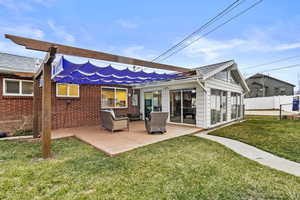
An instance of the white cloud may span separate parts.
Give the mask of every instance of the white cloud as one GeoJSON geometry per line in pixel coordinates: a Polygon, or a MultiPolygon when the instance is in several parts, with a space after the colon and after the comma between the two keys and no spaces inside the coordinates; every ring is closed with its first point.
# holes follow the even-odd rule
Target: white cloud
{"type": "Polygon", "coordinates": [[[300,48],[300,42],[297,43],[283,44],[277,46],[276,49],[280,51],[281,50],[288,50],[293,49],[300,48]]]}
{"type": "Polygon", "coordinates": [[[245,37],[229,39],[230,40],[218,40],[214,39],[202,38],[188,47],[182,51],[182,54],[189,57],[200,57],[204,58],[206,62],[214,61],[214,60],[227,55],[232,55],[236,56],[242,53],[265,53],[278,52],[300,48],[300,44],[299,40],[294,42],[286,42],[280,41],[273,37],[265,31],[265,32],[256,30],[252,32],[245,37]]]}
{"type": "Polygon", "coordinates": [[[0,25],[0,33],[5,34],[5,33],[18,35],[26,37],[30,37],[38,39],[42,39],[45,35],[45,34],[41,29],[35,28],[28,24],[18,25],[17,24],[14,26],[10,26],[0,25]]]}
{"type": "Polygon", "coordinates": [[[144,46],[140,45],[133,45],[122,49],[120,55],[122,55],[134,58],[142,59],[146,60],[150,60],[154,58],[156,54],[153,50],[146,49],[144,46]]]}
{"type": "Polygon", "coordinates": [[[26,56],[35,57],[43,59],[45,54],[46,53],[42,52],[31,50],[26,49],[22,46],[16,44],[6,39],[1,39],[0,42],[0,52],[10,53],[13,54],[26,56]]]}
{"type": "Polygon", "coordinates": [[[64,27],[62,26],[57,25],[53,20],[48,20],[48,24],[51,29],[55,34],[58,37],[63,39],[65,43],[66,42],[72,43],[75,42],[75,36],[74,36],[66,31],[64,27]]]}
{"type": "Polygon", "coordinates": [[[203,38],[198,41],[199,42],[194,43],[183,51],[183,54],[190,57],[195,57],[204,56],[206,60],[212,60],[217,58],[226,51],[236,48],[244,43],[244,41],[239,39],[234,39],[227,41],[212,40],[212,39],[203,38]]]}
{"type": "Polygon", "coordinates": [[[132,22],[127,20],[122,19],[118,19],[117,21],[116,19],[116,23],[117,23],[124,28],[129,29],[134,29],[138,27],[138,24],[132,22]]]}

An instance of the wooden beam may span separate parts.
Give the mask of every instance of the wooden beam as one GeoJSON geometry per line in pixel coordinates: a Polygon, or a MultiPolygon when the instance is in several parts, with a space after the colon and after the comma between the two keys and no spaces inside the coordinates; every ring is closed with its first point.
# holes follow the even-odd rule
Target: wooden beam
{"type": "Polygon", "coordinates": [[[50,47],[57,47],[57,53],[68,55],[83,57],[114,62],[132,65],[138,66],[142,66],[151,68],[167,70],[182,72],[187,72],[191,70],[187,68],[176,66],[158,63],[128,57],[111,54],[97,51],[80,48],[54,43],[27,38],[6,34],[5,33],[5,37],[22,46],[28,49],[36,50],[41,51],[48,52],[50,47]]]}
{"type": "MultiPolygon", "coordinates": [[[[43,87],[42,92],[43,90],[42,97],[42,148],[43,158],[46,159],[50,157],[51,157],[51,127],[52,123],[51,116],[51,100],[52,96],[51,91],[52,91],[51,84],[51,62],[47,62],[47,59],[43,64],[43,87]]],[[[49,52],[53,57],[55,56],[55,52],[54,47],[50,47],[49,52]]]]}
{"type": "Polygon", "coordinates": [[[33,87],[34,87],[33,105],[33,134],[34,138],[38,138],[39,137],[39,133],[38,118],[38,112],[39,114],[38,107],[38,96],[39,82],[37,79],[34,79],[33,87]]]}

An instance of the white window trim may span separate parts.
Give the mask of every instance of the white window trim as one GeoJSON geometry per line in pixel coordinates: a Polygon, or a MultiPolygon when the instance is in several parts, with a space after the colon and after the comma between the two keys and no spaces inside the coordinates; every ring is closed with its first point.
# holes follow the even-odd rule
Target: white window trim
{"type": "Polygon", "coordinates": [[[110,87],[104,86],[106,87],[101,87],[101,108],[106,109],[124,109],[128,108],[128,90],[127,88],[115,87],[110,87]],[[105,89],[114,89],[114,102],[115,106],[113,107],[105,107],[103,106],[102,95],[102,90],[105,89]],[[127,99],[126,102],[126,106],[124,107],[117,107],[116,104],[117,99],[116,96],[117,93],[116,92],[117,89],[126,90],[126,95],[127,99]]]}
{"type": "Polygon", "coordinates": [[[79,98],[80,96],[80,86],[79,84],[75,84],[61,83],[56,83],[56,97],[71,98],[79,98]],[[69,95],[69,87],[70,89],[69,85],[77,85],[78,87],[78,95],[74,96],[69,95]],[[67,95],[59,95],[58,92],[58,85],[65,85],[63,84],[67,84],[67,95]]]}
{"type": "Polygon", "coordinates": [[[31,97],[33,96],[33,92],[32,94],[23,94],[22,91],[23,82],[28,82],[33,83],[33,81],[29,80],[17,79],[3,78],[3,96],[18,96],[31,97]],[[7,93],[6,90],[6,81],[17,81],[19,84],[19,91],[18,95],[17,93],[7,93]]]}

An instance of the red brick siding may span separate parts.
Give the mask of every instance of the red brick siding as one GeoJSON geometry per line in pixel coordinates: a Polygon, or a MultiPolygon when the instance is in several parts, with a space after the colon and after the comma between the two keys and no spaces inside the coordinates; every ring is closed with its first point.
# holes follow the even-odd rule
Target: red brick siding
{"type": "Polygon", "coordinates": [[[0,74],[0,121],[9,120],[20,120],[25,116],[31,116],[32,114],[32,97],[27,97],[7,96],[3,96],[3,78],[7,78],[20,79],[20,78],[12,76],[5,76],[0,74]]]}
{"type": "MultiPolygon", "coordinates": [[[[83,126],[90,125],[100,125],[101,121],[100,111],[101,109],[101,85],[80,85],[80,98],[68,98],[56,97],[56,86],[54,82],[52,85],[52,129],[83,126]]],[[[130,111],[130,113],[134,113],[139,112],[139,107],[135,108],[135,107],[131,105],[131,95],[129,95],[128,100],[128,108],[124,109],[115,109],[116,115],[127,115],[130,111]]],[[[42,110],[41,99],[41,94],[42,88],[39,91],[39,105],[40,115],[42,110]]],[[[41,114],[39,117],[39,127],[41,127],[41,114]]],[[[132,93],[132,89],[129,88],[128,93],[130,94],[132,93]]],[[[134,92],[138,94],[138,91],[134,92]]]]}
{"type": "MultiPolygon", "coordinates": [[[[100,116],[101,104],[101,85],[80,85],[80,98],[64,98],[56,97],[56,86],[54,82],[52,85],[52,129],[55,129],[67,127],[73,127],[91,125],[100,125],[101,120],[100,116]]],[[[11,97],[3,96],[2,87],[3,79],[4,75],[0,75],[0,121],[17,120],[22,120],[26,117],[32,117],[32,108],[33,97],[11,97]]],[[[115,109],[116,115],[125,115],[128,113],[139,113],[139,107],[135,107],[131,105],[132,89],[129,88],[128,93],[130,94],[128,97],[128,108],[124,109],[115,109]]],[[[42,95],[42,88],[40,88],[37,96],[39,104],[39,126],[41,129],[42,95]]],[[[138,89],[134,92],[139,94],[138,89]]],[[[5,76],[5,77],[10,78],[17,78],[15,77],[9,77],[5,76]]],[[[0,129],[1,132],[1,126],[0,129]]]]}

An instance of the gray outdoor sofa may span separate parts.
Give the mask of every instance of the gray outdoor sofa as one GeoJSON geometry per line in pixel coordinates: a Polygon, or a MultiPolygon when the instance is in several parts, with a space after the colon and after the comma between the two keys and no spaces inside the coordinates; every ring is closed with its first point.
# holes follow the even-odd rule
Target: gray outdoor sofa
{"type": "Polygon", "coordinates": [[[115,117],[115,116],[112,110],[101,110],[101,116],[102,126],[106,129],[111,131],[112,132],[119,130],[121,130],[125,129],[129,130],[129,119],[126,117],[115,117]]]}

